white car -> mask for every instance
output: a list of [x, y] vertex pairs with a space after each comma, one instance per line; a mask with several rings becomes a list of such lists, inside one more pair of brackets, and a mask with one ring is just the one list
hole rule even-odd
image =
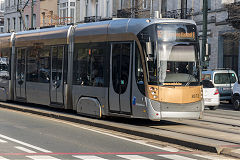
[[229, 103], [233, 102], [231, 100], [232, 92], [232, 88], [234, 84], [234, 83], [238, 81], [237, 75], [233, 70], [225, 69], [213, 69], [215, 70], [211, 70], [203, 71], [202, 74], [202, 78], [206, 80], [209, 80], [213, 83], [214, 87], [215, 87], [219, 90], [220, 98], [221, 101], [228, 101]]
[[240, 110], [240, 82], [238, 81], [239, 82], [235, 82], [235, 84], [233, 86], [232, 100], [234, 107], [235, 110]]
[[209, 107], [210, 110], [216, 110], [218, 107], [220, 103], [220, 97], [218, 89], [214, 87], [214, 86], [211, 81], [207, 80], [203, 80], [202, 82], [203, 86], [203, 92], [204, 106]]

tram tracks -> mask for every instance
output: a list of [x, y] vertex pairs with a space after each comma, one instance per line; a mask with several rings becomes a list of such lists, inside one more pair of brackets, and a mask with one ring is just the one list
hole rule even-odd
[[[171, 143], [186, 147], [219, 153], [223, 151], [225, 146], [229, 146], [240, 147], [240, 130], [239, 121], [235, 119], [227, 119], [230, 117], [223, 118], [217, 117], [207, 114], [203, 120], [174, 120], [155, 122], [146, 120], [136, 119], [128, 119], [124, 118], [108, 119], [103, 120], [93, 119], [72, 114], [61, 113], [57, 111], [47, 111], [43, 108], [35, 109], [28, 107], [20, 106], [12, 104], [4, 104], [10, 106], [6, 108], [12, 108], [15, 110], [23, 111], [64, 120], [71, 121], [101, 128], [105, 128], [113, 131], [117, 131], [128, 134], [135, 135], [147, 138], [164, 142]], [[225, 120], [228, 123], [224, 123]]]
[[203, 141], [205, 140], [206, 142], [212, 140], [216, 141], [216, 145], [224, 146], [223, 143], [231, 143], [231, 144], [239, 146], [240, 144], [240, 119], [236, 117], [232, 117], [230, 116], [231, 112], [226, 112], [226, 114], [222, 114], [206, 113], [203, 119], [201, 120], [172, 120], [170, 121], [177, 124], [175, 125], [169, 125], [149, 126], [150, 128], [154, 128], [162, 131], [166, 131], [173, 132], [173, 133], [186, 135], [196, 137], [196, 139], [200, 138], [199, 140]]

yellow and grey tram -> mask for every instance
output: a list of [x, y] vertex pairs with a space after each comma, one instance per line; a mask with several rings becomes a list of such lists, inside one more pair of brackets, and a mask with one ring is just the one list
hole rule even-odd
[[200, 64], [198, 39], [195, 22], [190, 20], [158, 19], [118, 19], [114, 20], [82, 24], [75, 26], [68, 26], [4, 34], [0, 35], [0, 63], [2, 61], [0, 75], [0, 100], [5, 101], [9, 100], [33, 103], [74, 110], [79, 113], [97, 117], [108, 116], [122, 116], [136, 118], [144, 118], [157, 121], [158, 120], [170, 118], [201, 118], [203, 110], [202, 91], [200, 80]]

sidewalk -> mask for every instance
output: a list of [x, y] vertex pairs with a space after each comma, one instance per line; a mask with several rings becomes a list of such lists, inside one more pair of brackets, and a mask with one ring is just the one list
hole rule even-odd
[[84, 117], [74, 114], [62, 112], [46, 108], [38, 107], [34, 108], [17, 104], [4, 103], [0, 102], [0, 107], [3, 108], [11, 109], [24, 112], [31, 113], [44, 116], [73, 122], [86, 125], [112, 130], [129, 134], [147, 138], [165, 142], [175, 144], [194, 149], [211, 152], [235, 157], [240, 159], [240, 142], [233, 143], [222, 141], [215, 139], [197, 136], [175, 132], [143, 126], [127, 124], [125, 123], [119, 123], [111, 121], [95, 119], [93, 118]]

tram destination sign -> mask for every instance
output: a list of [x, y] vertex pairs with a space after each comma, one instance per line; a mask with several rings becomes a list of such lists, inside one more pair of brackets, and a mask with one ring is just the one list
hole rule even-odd
[[157, 32], [158, 38], [159, 40], [164, 41], [179, 41], [188, 40], [195, 41], [196, 39], [196, 33], [194, 32], [184, 33], [186, 32], [178, 32], [170, 30], [158, 30]]

